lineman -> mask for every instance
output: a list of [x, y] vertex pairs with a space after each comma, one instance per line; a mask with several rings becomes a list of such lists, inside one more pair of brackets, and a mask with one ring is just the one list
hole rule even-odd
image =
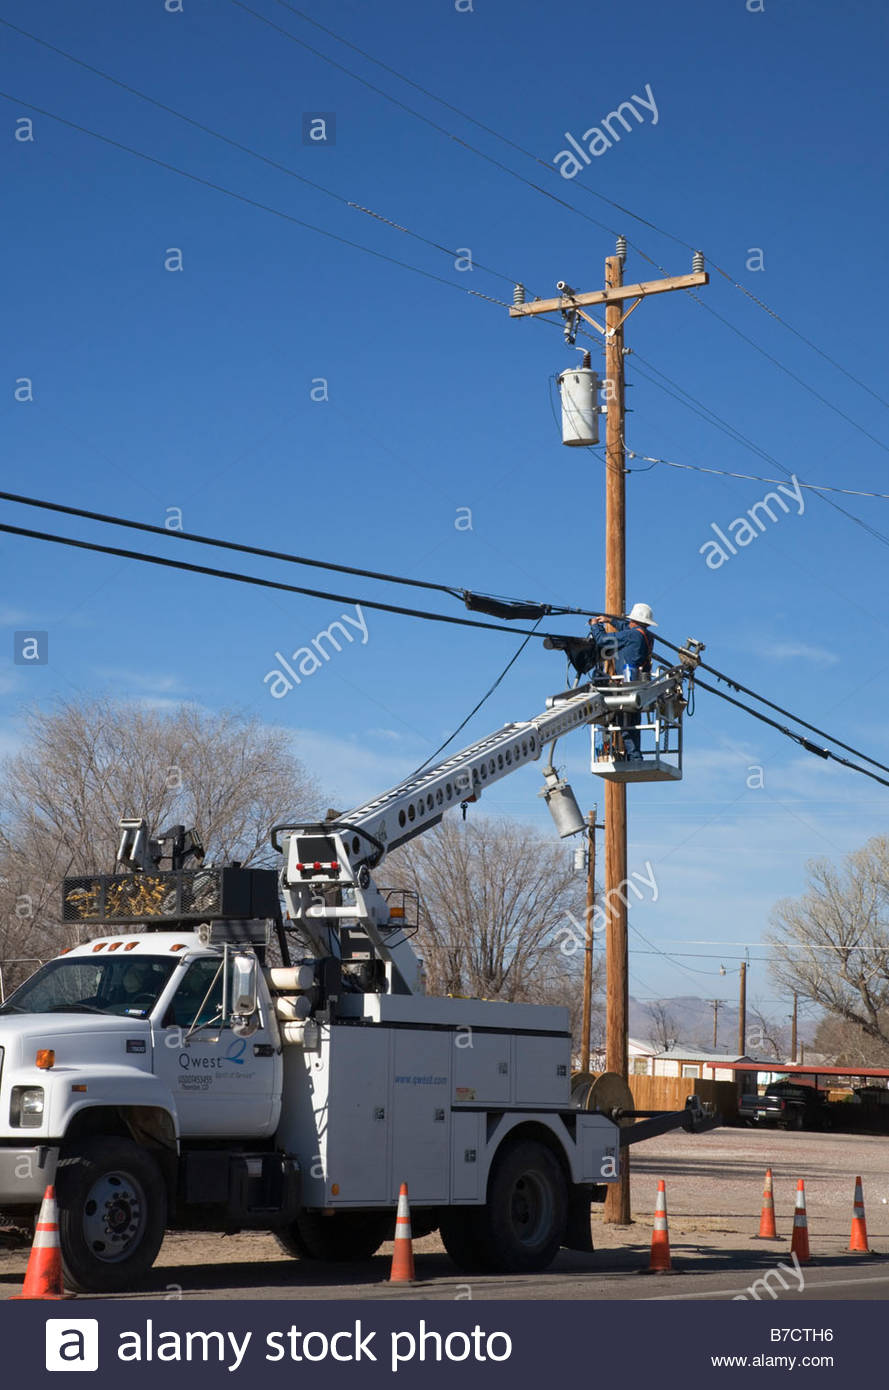
[[648, 629], [656, 626], [650, 605], [637, 602], [625, 619], [608, 620], [602, 615], [590, 620], [590, 635], [598, 647], [600, 659], [614, 659], [616, 674], [622, 675], [629, 680], [636, 680], [650, 675], [653, 638]]
[[[651, 671], [653, 639], [649, 629], [657, 626], [650, 605], [636, 602], [625, 619], [610, 619], [601, 614], [589, 620], [589, 638], [547, 636], [544, 641], [544, 648], [565, 651], [571, 664], [580, 676], [591, 671], [593, 679], [601, 678], [611, 669], [620, 677], [632, 681], [649, 678]], [[638, 727], [628, 716], [625, 721], [623, 736], [626, 762], [642, 762]]]

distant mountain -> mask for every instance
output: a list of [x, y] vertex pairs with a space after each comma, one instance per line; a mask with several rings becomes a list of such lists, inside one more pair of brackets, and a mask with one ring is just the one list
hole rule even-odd
[[[669, 1024], [668, 1034], [674, 1041], [713, 1050], [714, 1002], [695, 996], [676, 996], [658, 1002]], [[752, 1010], [748, 1007], [746, 1053], [751, 1056], [765, 1057], [774, 1056], [773, 1037], [785, 1056], [790, 1052], [790, 1022], [779, 1018], [767, 1018], [767, 1026], [762, 1028]], [[629, 1003], [629, 1035], [642, 1042], [652, 1043], [664, 1037], [660, 1025], [652, 1019], [651, 1011], [655, 1006], [648, 1002], [643, 1003], [631, 996]], [[738, 1056], [738, 1007], [727, 1002], [720, 1002], [718, 1011], [716, 1051], [725, 1051], [733, 1057]], [[813, 1023], [800, 1020], [799, 1041], [807, 1047], [811, 1046], [815, 1029]]]

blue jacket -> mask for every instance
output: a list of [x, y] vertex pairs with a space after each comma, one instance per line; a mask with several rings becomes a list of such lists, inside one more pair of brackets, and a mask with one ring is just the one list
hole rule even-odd
[[619, 676], [627, 664], [646, 673], [650, 672], [653, 638], [648, 629], [624, 619], [611, 622], [615, 632], [608, 632], [602, 623], [591, 625], [590, 632], [598, 647], [600, 660], [614, 659], [616, 672]]

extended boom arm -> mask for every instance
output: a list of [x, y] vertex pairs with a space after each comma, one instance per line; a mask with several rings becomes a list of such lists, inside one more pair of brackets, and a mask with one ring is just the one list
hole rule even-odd
[[342, 817], [319, 825], [279, 825], [273, 829], [272, 844], [287, 855], [281, 881], [289, 916], [317, 955], [342, 954], [333, 944], [341, 926], [359, 927], [370, 940], [375, 957], [385, 965], [386, 991], [414, 993], [419, 986], [418, 961], [399, 923], [391, 920], [388, 905], [374, 885], [370, 873], [391, 850], [438, 824], [447, 810], [476, 799], [486, 787], [540, 757], [543, 748], [577, 727], [610, 721], [617, 711], [645, 711], [666, 705], [682, 710], [683, 681], [689, 677], [688, 667], [680, 666], [632, 686], [590, 685], [549, 698], [545, 712], [528, 721], [511, 724], [400, 784]]

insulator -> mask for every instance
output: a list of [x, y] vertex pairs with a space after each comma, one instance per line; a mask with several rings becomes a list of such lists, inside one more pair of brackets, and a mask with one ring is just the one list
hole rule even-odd
[[525, 303], [525, 286], [519, 283], [514, 286], [513, 297], [513, 303], [515, 307]]
[[700, 251], [695, 251], [693, 254], [692, 269], [693, 273], [703, 273], [705, 269], [705, 259], [704, 254]]
[[617, 237], [616, 246], [616, 256], [622, 260], [626, 260], [627, 248], [627, 239], [622, 235]]

